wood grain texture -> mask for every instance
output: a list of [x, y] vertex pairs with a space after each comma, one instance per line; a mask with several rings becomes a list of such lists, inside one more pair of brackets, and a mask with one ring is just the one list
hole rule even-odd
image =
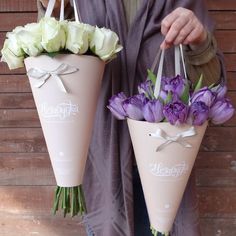
[[204, 0], [209, 10], [218, 10], [216, 11], [230, 10], [230, 11], [234, 9], [236, 10], [236, 1], [234, 0]]
[[36, 0], [1, 0], [0, 3], [0, 13], [3, 12], [28, 12], [37, 11], [37, 7]]

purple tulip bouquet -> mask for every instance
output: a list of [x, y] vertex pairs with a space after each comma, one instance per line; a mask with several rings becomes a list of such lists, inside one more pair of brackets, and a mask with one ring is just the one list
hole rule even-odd
[[154, 89], [156, 77], [151, 71], [148, 71], [148, 79], [138, 86], [138, 94], [128, 97], [122, 92], [112, 97], [109, 101], [108, 107], [112, 113], [117, 119], [122, 120], [128, 118], [141, 121], [145, 121], [154, 123], [161, 122], [168, 122], [173, 125], [190, 124], [200, 126], [208, 120], [217, 125], [222, 124], [229, 120], [234, 114], [235, 110], [230, 100], [226, 96], [227, 89], [226, 85], [219, 84], [218, 86], [202, 87], [203, 76], [200, 78], [195, 88], [180, 75], [173, 77], [162, 77], [161, 90], [159, 98], [155, 98], [154, 93]]
[[132, 96], [128, 97], [122, 92], [112, 97], [109, 101], [108, 107], [112, 113], [117, 119], [122, 120], [127, 119], [141, 181], [151, 225], [151, 231], [154, 236], [160, 235], [169, 235], [172, 226], [178, 209], [204, 134], [209, 121], [214, 124], [222, 124], [231, 118], [234, 114], [235, 110], [231, 102], [226, 95], [227, 90], [226, 86], [222, 84], [209, 86], [202, 86], [203, 82], [202, 75], [195, 86], [189, 81], [182, 76], [178, 75], [174, 77], [159, 77], [159, 83], [158, 96], [155, 94], [158, 77], [154, 75], [152, 71], [148, 70], [148, 79], [138, 86], [138, 93]]

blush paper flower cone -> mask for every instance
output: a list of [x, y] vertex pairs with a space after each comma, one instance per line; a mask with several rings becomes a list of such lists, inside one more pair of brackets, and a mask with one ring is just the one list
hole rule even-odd
[[[46, 55], [42, 55], [37, 57], [30, 57], [25, 59], [25, 65], [27, 70], [32, 91], [38, 112], [51, 161], [56, 180], [58, 186], [65, 187], [70, 187], [82, 185], [85, 166], [93, 125], [98, 97], [105, 64], [101, 60], [96, 57], [90, 56], [81, 56], [69, 54], [59, 54], [53, 58]], [[28, 72], [33, 69], [39, 72], [39, 78], [31, 77]], [[55, 71], [62, 65], [69, 67], [62, 68], [56, 76]], [[63, 85], [67, 92], [63, 91]]]
[[[137, 121], [128, 119], [128, 125], [131, 137], [142, 185], [150, 221], [151, 227], [159, 232], [168, 234], [171, 230], [175, 218], [185, 189], [201, 143], [207, 126], [207, 122], [201, 126], [192, 127], [187, 125], [177, 127], [165, 122], [163, 123], [150, 123], [142, 121]], [[180, 143], [175, 142], [176, 138], [179, 134], [187, 131], [191, 133], [195, 129], [195, 135], [190, 135], [179, 141]], [[156, 137], [157, 130], [162, 130], [167, 135], [166, 139], [174, 141], [163, 146], [163, 144], [168, 141], [161, 138]]]

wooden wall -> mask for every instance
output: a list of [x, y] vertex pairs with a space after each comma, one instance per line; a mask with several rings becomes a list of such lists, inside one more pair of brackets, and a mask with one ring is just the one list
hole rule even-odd
[[[71, 219], [64, 219], [60, 216], [52, 217], [51, 212], [52, 195], [55, 183], [42, 132], [24, 69], [9, 71], [5, 64], [0, 63], [0, 236], [26, 236], [31, 235], [54, 236], [71, 236], [84, 235], [79, 218]], [[223, 126], [217, 127], [210, 126], [203, 142], [197, 163], [197, 182], [200, 207], [202, 236], [236, 236], [236, 117]], [[236, 0], [206, 0], [211, 15], [216, 21], [216, 34], [220, 48], [224, 52], [228, 74], [229, 94], [236, 107]], [[0, 0], [0, 49], [6, 33], [16, 26], [35, 21], [37, 15], [35, 1], [29, 0]]]

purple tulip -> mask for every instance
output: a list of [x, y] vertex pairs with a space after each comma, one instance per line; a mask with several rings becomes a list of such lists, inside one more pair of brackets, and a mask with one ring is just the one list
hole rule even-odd
[[145, 96], [144, 94], [139, 94], [141, 95], [136, 95], [129, 98], [124, 101], [123, 104], [124, 109], [128, 117], [135, 120], [142, 120], [144, 119], [143, 112], [142, 110], [144, 105], [147, 101], [148, 100]]
[[154, 88], [153, 84], [151, 80], [146, 80], [145, 82], [141, 83], [138, 87], [139, 94], [143, 94], [142, 93], [146, 95], [148, 98], [152, 98], [154, 94]]
[[235, 111], [235, 110], [231, 103], [229, 99], [223, 99], [218, 101], [211, 107], [209, 116], [211, 119], [212, 123], [218, 125], [218, 124], [222, 124], [227, 121], [234, 115]]
[[164, 117], [163, 112], [163, 105], [160, 101], [155, 99], [156, 100], [151, 100], [146, 103], [143, 108], [143, 115], [145, 120], [149, 122], [158, 122], [162, 121]]
[[188, 106], [182, 102], [178, 100], [173, 102], [172, 102], [164, 106], [164, 108], [163, 112], [166, 119], [173, 125], [179, 125], [185, 123], [188, 115]]
[[112, 97], [109, 101], [109, 105], [107, 106], [115, 117], [120, 120], [124, 120], [127, 116], [127, 115], [123, 107], [123, 103], [127, 98], [123, 92], [122, 92], [117, 95], [112, 96]]
[[191, 124], [196, 125], [202, 125], [208, 119], [209, 115], [209, 108], [204, 102], [198, 101], [200, 102], [196, 102], [192, 103], [189, 112], [189, 116], [188, 120], [189, 120]]
[[217, 86], [212, 88], [211, 91], [216, 94], [216, 100], [220, 100], [224, 98], [227, 92], [227, 87], [225, 85], [221, 85], [221, 84]]
[[205, 103], [208, 107], [211, 107], [214, 102], [216, 98], [215, 92], [214, 94], [208, 87], [203, 87], [202, 89], [198, 90], [198, 91], [193, 93], [191, 97], [191, 103], [198, 102], [200, 101]]
[[182, 76], [178, 75], [175, 77], [171, 78], [163, 77], [162, 80], [162, 90], [167, 94], [169, 93], [167, 92], [172, 92], [174, 94], [178, 95], [180, 97], [184, 91], [186, 84], [185, 85], [185, 80]]

